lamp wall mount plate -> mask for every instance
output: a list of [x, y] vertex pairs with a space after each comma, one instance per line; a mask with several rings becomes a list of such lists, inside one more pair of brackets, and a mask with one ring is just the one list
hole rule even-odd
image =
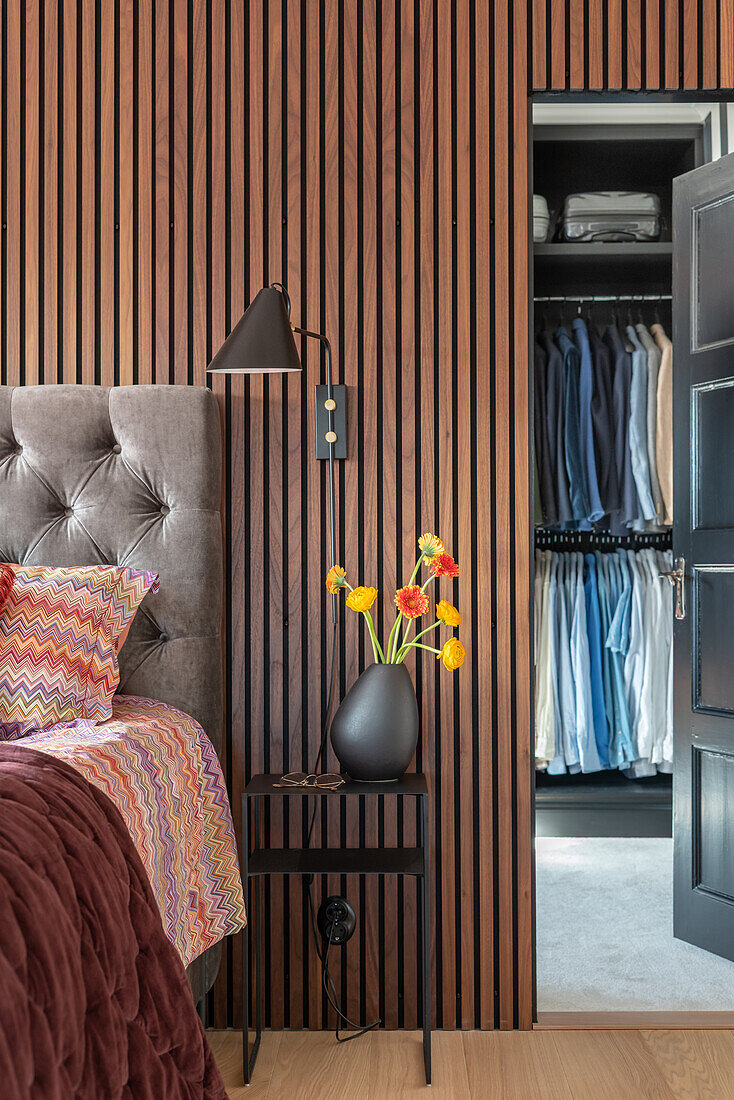
[[347, 459], [347, 387], [343, 385], [335, 385], [331, 387], [333, 402], [335, 406], [332, 410], [326, 406], [329, 401], [328, 387], [324, 385], [315, 385], [315, 419], [316, 457], [320, 460], [329, 458], [330, 445], [326, 435], [332, 431], [336, 436], [334, 444], [334, 459]]

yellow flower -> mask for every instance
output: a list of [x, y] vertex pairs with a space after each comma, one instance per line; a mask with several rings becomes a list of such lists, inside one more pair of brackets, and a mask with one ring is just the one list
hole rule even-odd
[[445, 666], [449, 671], [453, 671], [457, 669], [464, 663], [465, 657], [465, 650], [461, 642], [456, 638], [452, 637], [446, 641], [441, 651], [437, 657], [442, 659]]
[[346, 598], [346, 605], [351, 609], [357, 612], [366, 612], [372, 607], [377, 595], [377, 589], [373, 587], [368, 587], [360, 586], [353, 589]]
[[428, 561], [444, 551], [444, 546], [439, 537], [427, 532], [418, 537], [418, 546], [424, 556]]
[[462, 621], [460, 613], [452, 604], [445, 600], [441, 600], [437, 603], [436, 610], [436, 615], [437, 619], [446, 625], [452, 627], [456, 627], [460, 626]]
[[333, 565], [327, 574], [326, 581], [326, 586], [328, 591], [333, 594], [341, 588], [346, 586], [346, 571], [341, 567], [337, 565]]

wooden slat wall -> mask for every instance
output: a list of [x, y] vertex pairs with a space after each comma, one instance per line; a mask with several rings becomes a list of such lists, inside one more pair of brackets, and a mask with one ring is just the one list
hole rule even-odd
[[[529, 1026], [532, 1013], [531, 820], [527, 312], [528, 284], [527, 190], [528, 89], [729, 88], [734, 81], [733, 2], [505, 0], [312, 0], [5, 0], [0, 23], [0, 380], [5, 383], [61, 382], [206, 384], [206, 364], [260, 285], [278, 279], [289, 285], [295, 319], [330, 334], [338, 379], [349, 386], [349, 460], [339, 464], [337, 500], [345, 565], [384, 594], [383, 622], [420, 530], [437, 529], [464, 567], [457, 591], [469, 661], [453, 678], [424, 655], [412, 664], [424, 726], [416, 761], [432, 785], [434, 1025], [441, 1027]], [[320, 736], [330, 640], [323, 576], [328, 565], [326, 471], [313, 457], [313, 384], [324, 377], [319, 348], [303, 343], [303, 377], [215, 379], [225, 433], [227, 727], [224, 759], [237, 825], [242, 784], [252, 771], [312, 766]], [[358, 908], [358, 931], [334, 969], [351, 1016], [410, 1028], [419, 1024], [415, 883], [335, 880], [315, 889], [346, 890]], [[329, 1027], [301, 886], [273, 882], [268, 889], [267, 1012], [273, 1027]], [[383, 800], [350, 817], [324, 816], [315, 829], [336, 843], [388, 843], [416, 836], [414, 811]], [[240, 946], [231, 942], [210, 1004], [217, 1026], [240, 1023]], [[357, 621], [348, 615], [338, 643], [338, 685], [344, 692], [369, 657]], [[306, 823], [296, 807], [285, 821], [275, 810], [266, 826], [274, 842], [301, 843]]]

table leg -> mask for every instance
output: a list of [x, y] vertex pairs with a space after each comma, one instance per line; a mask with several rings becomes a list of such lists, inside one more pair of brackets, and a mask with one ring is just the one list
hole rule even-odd
[[429, 842], [429, 802], [427, 794], [420, 797], [421, 807], [421, 840], [423, 851], [422, 900], [421, 909], [422, 933], [423, 1009], [423, 1041], [426, 1084], [431, 1084], [431, 976], [430, 953], [430, 881]]

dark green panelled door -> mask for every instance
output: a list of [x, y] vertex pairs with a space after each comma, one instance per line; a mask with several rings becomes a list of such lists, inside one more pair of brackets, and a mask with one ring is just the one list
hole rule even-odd
[[674, 184], [674, 555], [683, 576], [674, 593], [671, 614], [675, 614], [674, 930], [676, 937], [734, 960], [734, 154], [678, 178]]

